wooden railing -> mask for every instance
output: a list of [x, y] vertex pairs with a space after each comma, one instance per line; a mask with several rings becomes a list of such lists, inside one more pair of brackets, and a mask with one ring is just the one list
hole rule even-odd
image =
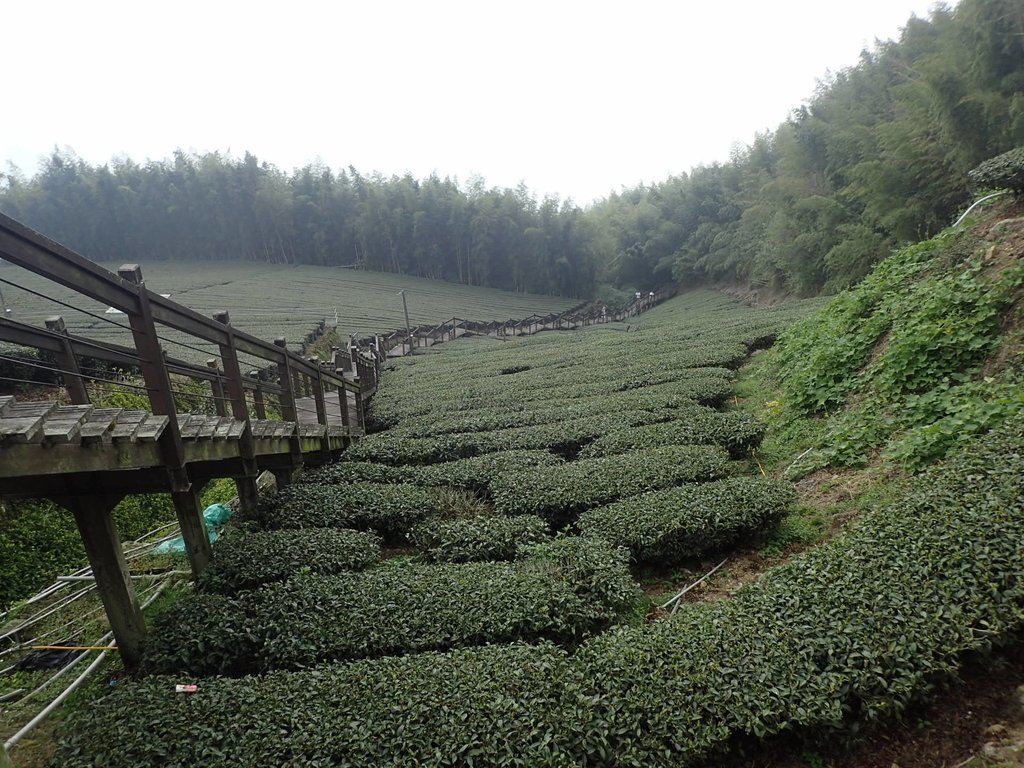
[[531, 335], [546, 330], [570, 330], [613, 322], [622, 322], [670, 298], [675, 292], [669, 288], [662, 288], [637, 298], [618, 308], [587, 304], [579, 305], [563, 312], [544, 315], [535, 314], [523, 319], [485, 322], [471, 321], [455, 317], [433, 326], [423, 325], [359, 340], [358, 347], [369, 352], [375, 350], [379, 359], [410, 354], [417, 349], [425, 348], [466, 335], [484, 335], [501, 338]]
[[[203, 485], [214, 477], [233, 477], [241, 509], [254, 515], [258, 501], [257, 475], [267, 468], [285, 485], [304, 464], [329, 461], [365, 431], [365, 403], [377, 389], [385, 359], [470, 334], [509, 337], [625, 320], [669, 297], [668, 291], [653, 292], [618, 309], [581, 306], [559, 313], [508, 321], [474, 322], [453, 317], [441, 323], [351, 342], [346, 349], [335, 348], [328, 363], [289, 351], [283, 338], [268, 342], [232, 326], [226, 310], [209, 318], [147, 289], [139, 265], [124, 265], [115, 274], [0, 213], [0, 257], [124, 314], [126, 324], [112, 320], [130, 333], [133, 346], [112, 344], [70, 333], [61, 315], [49, 318], [42, 329], [0, 317], [0, 340], [46, 353], [35, 363], [66, 390], [70, 406], [47, 403], [18, 404], [13, 397], [0, 397], [0, 497], [48, 497], [73, 513], [122, 657], [129, 669], [137, 664], [145, 628], [111, 511], [127, 493], [165, 492], [171, 495], [193, 573], [197, 576], [211, 559], [211, 549], [199, 498]], [[94, 362], [138, 371], [142, 384], [130, 385], [145, 396], [149, 413], [134, 410], [120, 425], [110, 409], [93, 409], [89, 393], [100, 383], [114, 384]], [[167, 329], [217, 352], [202, 365], [168, 355], [161, 342], [191, 345], [165, 336]], [[182, 381], [200, 382], [212, 420], [178, 412], [177, 398], [196, 395], [195, 388], [182, 393]]]
[[[89, 359], [137, 370], [143, 382], [135, 387], [158, 420], [156, 453], [151, 443], [113, 440], [114, 420], [97, 441], [60, 445], [61, 462], [54, 465], [56, 450], [39, 424], [55, 412], [53, 407], [34, 410], [5, 401], [4, 416], [21, 407], [24, 419], [7, 418], [0, 444], [8, 437], [21, 444], [5, 450], [5, 467], [0, 467], [0, 496], [46, 497], [73, 512], [125, 663], [135, 665], [145, 627], [125, 564], [111, 510], [129, 492], [170, 492], [194, 574], [200, 573], [212, 555], [198, 493], [212, 477], [233, 477], [242, 509], [254, 514], [258, 500], [257, 475], [268, 467], [285, 484], [305, 462], [325, 462], [363, 431], [363, 399], [377, 387], [377, 367], [363, 350], [352, 350], [346, 372], [341, 354], [328, 365], [289, 351], [283, 338], [267, 342], [232, 326], [227, 311], [207, 317], [147, 289], [139, 266], [126, 264], [114, 274], [6, 216], [0, 215], [0, 258], [119, 311], [134, 346], [120, 346], [70, 334], [61, 316], [50, 317], [44, 330], [0, 317], [0, 341], [41, 349], [54, 364], [39, 363], [62, 381], [72, 405], [61, 416], [73, 411], [77, 420], [98, 409], [90, 409], [90, 383], [112, 382], [82, 364]], [[183, 378], [204, 383], [204, 396], [232, 439], [204, 452], [182, 438], [182, 425], [194, 423], [177, 409]], [[161, 345], [167, 328], [218, 352], [205, 366], [168, 356]], [[338, 397], [338, 425], [330, 422], [327, 397]], [[243, 373], [244, 358], [261, 370], [262, 374]], [[265, 430], [268, 414], [278, 419], [272, 430]]]

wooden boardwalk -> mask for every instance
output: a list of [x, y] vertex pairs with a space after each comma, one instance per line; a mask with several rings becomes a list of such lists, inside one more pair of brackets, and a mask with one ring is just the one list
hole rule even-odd
[[[364, 416], [360, 411], [361, 406], [351, 401], [348, 406], [348, 419], [347, 423], [342, 416], [340, 401], [334, 398], [325, 401], [325, 407], [327, 423], [333, 428], [344, 428], [344, 424], [362, 424]], [[299, 425], [317, 424], [317, 415], [315, 411], [315, 398], [300, 398], [296, 400]]]
[[[40, 402], [20, 403], [12, 396], [0, 396], [0, 483], [7, 497], [27, 496], [31, 497], [76, 494], [85, 481], [102, 493], [146, 491], [159, 484], [166, 475], [158, 442], [170, 423], [169, 416], [157, 416], [145, 411]], [[349, 434], [340, 417], [340, 407], [335, 400], [333, 420], [325, 425], [310, 421], [289, 422], [254, 419], [249, 423], [258, 470], [278, 473], [292, 469], [294, 442], [303, 454], [321, 454], [325, 446], [333, 457], [347, 445]], [[178, 429], [191, 479], [200, 482], [220, 476], [230, 476], [234, 470], [224, 462], [240, 463], [243, 454], [241, 443], [247, 422], [229, 417], [187, 414], [177, 416]]]
[[[242, 511], [254, 515], [258, 504], [257, 476], [266, 469], [274, 473], [279, 487], [288, 484], [302, 467], [332, 461], [352, 441], [365, 434], [365, 403], [376, 391], [381, 369], [387, 359], [467, 335], [524, 336], [546, 330], [565, 330], [626, 319], [654, 305], [668, 294], [639, 297], [621, 310], [583, 305], [562, 313], [508, 321], [476, 322], [454, 318], [434, 326], [409, 328], [333, 351], [329, 362], [289, 352], [284, 338], [265, 341], [232, 326], [227, 311], [206, 317], [146, 288], [139, 265], [124, 265], [115, 274], [0, 213], [0, 257], [119, 312], [117, 322], [91, 312], [95, 318], [129, 329], [134, 343], [130, 348], [68, 333], [62, 316], [47, 318], [44, 329], [0, 317], [0, 341], [38, 350], [37, 368], [67, 395], [59, 402], [20, 402], [12, 396], [0, 396], [0, 498], [48, 498], [73, 514], [124, 663], [130, 670], [138, 664], [145, 626], [111, 511], [128, 493], [170, 493], [193, 574], [198, 576], [210, 560], [211, 550], [200, 500], [201, 489], [214, 478], [234, 478]], [[123, 387], [114, 372], [127, 370], [143, 382], [126, 385], [149, 401], [147, 410], [98, 407], [90, 401], [93, 388]], [[167, 355], [165, 329], [220, 351], [203, 366]], [[179, 401], [193, 403], [196, 396], [206, 400], [205, 413], [179, 413]]]
[[[47, 498], [73, 513], [122, 658], [129, 669], [138, 664], [145, 625], [127, 568], [111, 510], [130, 493], [170, 493], [194, 575], [201, 573], [212, 555], [200, 498], [203, 487], [214, 478], [234, 478], [242, 511], [255, 515], [258, 503], [257, 476], [268, 469], [282, 486], [304, 465], [328, 463], [363, 432], [363, 403], [376, 389], [379, 368], [378, 355], [356, 350], [336, 351], [329, 363], [289, 352], [285, 339], [263, 340], [232, 327], [227, 311], [206, 317], [146, 288], [139, 265], [125, 265], [115, 274], [0, 213], [0, 257], [123, 313], [116, 322], [132, 331], [133, 348], [69, 334], [61, 316], [48, 318], [44, 329], [0, 317], [0, 341], [40, 350], [36, 370], [67, 391], [61, 402], [20, 402], [12, 396], [0, 397], [0, 498]], [[122, 386], [114, 371], [134, 370], [143, 383], [129, 385], [149, 400], [147, 410], [96, 407], [91, 401], [92, 388]], [[167, 328], [220, 351], [204, 366], [169, 357], [163, 345]], [[179, 401], [192, 402], [197, 395], [209, 411], [203, 414], [179, 412]], [[241, 360], [260, 360], [260, 369], [243, 374]]]

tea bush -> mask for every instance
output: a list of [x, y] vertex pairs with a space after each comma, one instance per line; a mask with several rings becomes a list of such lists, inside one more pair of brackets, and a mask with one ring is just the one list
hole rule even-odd
[[580, 460], [556, 467], [498, 475], [491, 482], [495, 509], [502, 514], [537, 514], [558, 527], [571, 521], [582, 511], [623, 498], [692, 481], [709, 480], [723, 475], [728, 461], [728, 454], [717, 446], [669, 446], [598, 458]]
[[443, 462], [490, 453], [523, 450], [547, 450], [575, 453], [584, 445], [602, 434], [622, 427], [654, 423], [671, 417], [665, 412], [631, 410], [616, 414], [599, 415], [568, 421], [563, 421], [494, 431], [448, 434], [430, 438], [410, 438], [388, 432], [379, 433], [361, 440], [347, 450], [346, 455], [350, 460], [380, 462], [395, 465]]
[[228, 594], [254, 588], [266, 583], [284, 580], [302, 571], [324, 574], [360, 570], [380, 560], [380, 539], [376, 534], [364, 531], [325, 529], [299, 531], [285, 529], [270, 531], [231, 531], [221, 536], [213, 546], [213, 560], [200, 576], [198, 586], [201, 590]]
[[985, 161], [968, 173], [968, 178], [972, 186], [977, 189], [998, 189], [1009, 188], [1019, 195], [1024, 192], [1024, 147], [1019, 147]]
[[580, 452], [579, 458], [590, 458], [667, 445], [704, 444], [720, 445], [726, 448], [734, 458], [741, 458], [760, 445], [765, 433], [765, 425], [745, 414], [731, 412], [703, 411], [686, 412], [675, 420], [637, 427], [614, 430], [599, 437]]
[[412, 526], [426, 518], [442, 511], [445, 497], [436, 490], [407, 484], [384, 484], [360, 482], [343, 485], [293, 485], [260, 502], [259, 519], [267, 528], [350, 528], [375, 531], [388, 540], [400, 539]]
[[409, 535], [410, 541], [423, 550], [423, 557], [429, 562], [462, 562], [511, 560], [515, 558], [521, 546], [543, 542], [549, 535], [547, 525], [543, 519], [528, 514], [512, 517], [480, 517], [451, 520], [428, 520], [415, 527]]
[[521, 471], [553, 466], [564, 463], [564, 458], [549, 452], [540, 450], [517, 450], [513, 451], [502, 451], [465, 459], [423, 466], [409, 467], [409, 482], [427, 486], [449, 486], [478, 492], [489, 490], [490, 478], [501, 472]]
[[619, 628], [587, 641], [571, 657], [552, 645], [515, 645], [385, 659], [243, 680], [203, 680], [201, 697], [175, 697], [168, 692], [182, 677], [128, 681], [96, 707], [78, 711], [55, 757], [55, 765], [94, 766], [99, 744], [107, 765], [211, 764], [469, 765], [510, 766], [564, 767], [689, 766], [713, 762], [739, 740], [891, 719], [957, 669], [964, 651], [985, 649], [1024, 625], [1024, 555], [1019, 534], [1024, 522], [1024, 417], [1019, 415], [945, 464], [924, 474], [917, 491], [885, 507], [865, 513], [845, 534], [771, 571], [729, 600], [686, 606], [673, 618], [643, 626]]
[[408, 475], [404, 469], [378, 463], [362, 461], [338, 461], [304, 472], [298, 482], [303, 485], [311, 486], [333, 484], [339, 485], [362, 482], [379, 483], [396, 483], [407, 482]]
[[782, 517], [795, 501], [795, 492], [789, 483], [750, 477], [735, 477], [715, 482], [687, 485], [661, 491], [655, 491], [584, 512], [576, 525], [583, 534], [600, 536], [611, 543], [629, 549], [633, 562], [673, 563], [720, 549]]
[[242, 674], [282, 668], [301, 668], [331, 660], [352, 659], [541, 638], [573, 643], [610, 625], [631, 609], [640, 597], [626, 567], [626, 552], [610, 548], [604, 541], [574, 538], [534, 546], [518, 561], [387, 567], [330, 576], [304, 575], [231, 598], [201, 594], [185, 598], [160, 617], [146, 645], [144, 666], [150, 673], [213, 674]]
[[201, 679], [199, 696], [174, 696], [173, 689], [184, 677], [148, 677], [125, 683], [86, 716], [77, 714], [60, 745], [54, 764], [74, 768], [95, 768], [99, 750], [106, 766], [207, 766], [211, 768], [288, 765], [405, 768], [409, 766], [487, 765], [538, 768], [574, 765], [580, 751], [565, 742], [584, 721], [570, 719], [578, 689], [575, 673], [565, 664], [565, 651], [545, 642], [536, 646], [521, 644], [396, 657], [323, 666], [314, 671], [269, 673], [263, 678]]

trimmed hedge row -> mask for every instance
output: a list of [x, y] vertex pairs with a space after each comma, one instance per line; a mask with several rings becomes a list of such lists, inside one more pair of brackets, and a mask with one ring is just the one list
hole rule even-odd
[[[670, 387], [678, 394], [683, 394], [701, 404], [717, 407], [726, 401], [732, 393], [733, 383], [730, 379], [713, 377], [674, 380], [663, 383], [652, 383], [648, 386], [630, 387], [627, 379], [609, 382], [587, 382], [584, 372], [579, 372], [574, 379], [561, 385], [538, 390], [528, 395], [527, 403], [545, 403], [580, 397], [599, 396], [639, 388]], [[508, 397], [503, 395], [494, 400], [494, 405], [499, 405]]]
[[[655, 411], [665, 409], [674, 411], [712, 409], [708, 406], [698, 404], [685, 389], [680, 392], [673, 381], [665, 384], [622, 391], [614, 395], [580, 400], [580, 403], [603, 404], [608, 402], [607, 409], [620, 411], [630, 409]], [[673, 413], [672, 418], [677, 416]]]
[[1024, 624], [1024, 552], [1019, 543], [1024, 519], [1024, 416], [1018, 416], [1005, 428], [971, 444], [957, 459], [924, 475], [917, 493], [879, 510], [866, 512], [844, 535], [772, 571], [728, 600], [684, 607], [675, 617], [650, 625], [615, 630], [587, 642], [572, 656], [553, 646], [505, 646], [377, 660], [259, 678], [203, 680], [201, 696], [176, 697], [168, 693], [181, 677], [127, 681], [96, 707], [74, 713], [53, 764], [75, 768], [96, 765], [100, 746], [104, 766], [181, 765], [327, 764], [356, 766], [463, 765], [563, 767], [690, 766], [714, 760], [739, 740], [801, 729], [830, 728], [852, 720], [868, 723], [893, 716], [955, 669], [964, 651], [987, 648]]
[[501, 474], [492, 479], [491, 486], [495, 509], [504, 515], [533, 514], [542, 516], [556, 527], [570, 522], [582, 511], [628, 497], [689, 482], [713, 479], [722, 475], [728, 462], [728, 453], [716, 446], [667, 446], [606, 457], [575, 461], [561, 466], [537, 470]]
[[573, 537], [535, 546], [519, 561], [388, 567], [331, 576], [304, 575], [231, 598], [200, 594], [182, 600], [159, 618], [146, 644], [144, 667], [148, 672], [200, 675], [253, 673], [273, 669], [297, 669], [332, 660], [353, 659], [542, 638], [574, 643], [608, 626], [635, 605], [640, 595], [626, 568], [626, 552], [612, 549], [604, 541]]
[[254, 532], [234, 530], [220, 537], [213, 547], [213, 560], [200, 576], [198, 586], [201, 590], [228, 594], [257, 587], [266, 583], [284, 580], [304, 570], [322, 574], [360, 570], [379, 561], [381, 541], [375, 533], [353, 530], [318, 529], [299, 532], [292, 530], [258, 531]]
[[1024, 147], [1018, 147], [1009, 151], [985, 161], [968, 173], [968, 179], [972, 187], [976, 189], [998, 189], [1009, 188], [1019, 195], [1024, 193]]
[[[389, 430], [389, 434], [399, 434], [409, 437], [431, 437], [448, 434], [497, 430], [551, 423], [596, 415], [619, 414], [624, 410], [637, 409], [625, 407], [621, 393], [613, 393], [550, 403], [525, 403], [514, 405], [479, 409], [467, 412], [459, 411], [454, 415], [438, 415], [420, 416], [407, 419]], [[688, 410], [711, 410], [699, 404], [688, 395], [693, 390], [688, 386], [682, 390], [687, 393], [685, 397], [676, 397], [652, 408], [684, 408]], [[641, 404], [639, 409], [648, 408]]]
[[173, 695], [174, 687], [183, 677], [146, 677], [121, 684], [99, 707], [75, 710], [52, 765], [70, 768], [140, 768], [144, 766], [238, 768], [257, 766], [344, 766], [348, 768], [408, 768], [412, 766], [512, 766], [534, 768], [575, 765], [578, 752], [564, 742], [577, 720], [560, 720], [571, 715], [570, 703], [578, 687], [575, 674], [565, 663], [565, 652], [553, 645], [510, 645], [328, 665], [311, 672], [273, 672], [261, 678], [202, 680], [198, 696]]
[[444, 399], [459, 399], [468, 393], [490, 396], [508, 395], [530, 399], [539, 391], [548, 390], [559, 382], [580, 380], [604, 385], [610, 392], [620, 388], [625, 380], [655, 376], [664, 381], [709, 377], [732, 378], [736, 375], [730, 368], [717, 366], [689, 367], [680, 364], [678, 351], [652, 353], [630, 348], [607, 351], [604, 346], [574, 351], [568, 343], [560, 350], [562, 357], [556, 362], [544, 362], [514, 376], [475, 373], [468, 364], [457, 363], [449, 366], [450, 358], [439, 360], [440, 366], [427, 372], [420, 370], [399, 385], [403, 395], [417, 396], [421, 389], [441, 387], [439, 396]]
[[346, 457], [353, 461], [379, 462], [393, 465], [416, 464], [430, 464], [498, 452], [545, 449], [573, 453], [595, 438], [607, 432], [627, 426], [634, 426], [662, 421], [671, 416], [666, 412], [629, 410], [616, 415], [610, 414], [503, 430], [440, 435], [432, 438], [410, 438], [387, 432], [375, 434], [362, 439], [346, 451]]
[[543, 519], [528, 514], [512, 517], [483, 517], [449, 520], [438, 519], [426, 521], [415, 527], [409, 534], [410, 541], [423, 550], [423, 557], [430, 562], [460, 562], [513, 560], [522, 546], [539, 543], [549, 537], [548, 527]]
[[490, 479], [500, 472], [521, 471], [564, 464], [564, 459], [556, 454], [541, 450], [515, 450], [513, 451], [501, 451], [470, 458], [422, 466], [402, 468], [408, 471], [409, 482], [426, 486], [444, 486], [460, 488], [478, 492], [489, 490]]
[[1009, 440], [1007, 431], [970, 446], [978, 455], [963, 455], [953, 465], [935, 468], [910, 497], [862, 517], [845, 536], [774, 570], [730, 600], [685, 610], [677, 618], [640, 631], [614, 631], [589, 643], [573, 661], [595, 684], [584, 691], [600, 703], [592, 714], [607, 738], [605, 749], [616, 756], [616, 765], [688, 764], [724, 749], [738, 736], [761, 736], [799, 728], [832, 728], [844, 721], [870, 722], [890, 717], [930, 690], [937, 679], [955, 672], [964, 651], [984, 649], [1024, 624], [1024, 551], [1019, 542], [1024, 518], [1024, 418], [1017, 418]]
[[606, 398], [618, 392], [631, 392], [637, 389], [671, 392], [678, 397], [713, 406], [720, 406], [731, 395], [732, 383], [728, 377], [705, 376], [690, 378], [683, 378], [642, 386], [625, 375], [614, 379], [593, 381], [589, 379], [586, 370], [565, 370], [553, 375], [554, 380], [544, 387], [527, 390], [518, 390], [510, 385], [507, 390], [490, 391], [471, 385], [457, 383], [447, 386], [431, 378], [431, 389], [413, 390], [404, 394], [401, 399], [381, 399], [381, 394], [375, 395], [370, 417], [378, 429], [391, 427], [410, 417], [425, 417], [440, 410], [449, 413], [498, 409], [523, 410], [526, 406], [549, 408], [562, 401], [580, 398]]
[[[377, 483], [401, 483], [414, 485], [439, 487], [445, 486], [477, 491], [486, 490], [491, 477], [498, 472], [541, 467], [564, 463], [562, 457], [544, 450], [516, 450], [490, 453], [479, 456], [424, 465], [393, 465], [364, 461], [342, 461], [327, 465], [309, 474], [302, 484], [339, 485], [369, 481]], [[390, 444], [400, 446], [399, 450], [408, 447], [400, 442]], [[421, 444], [413, 444], [415, 450], [407, 455], [416, 455], [416, 448]]]
[[210, 593], [194, 593], [180, 600], [153, 622], [143, 644], [143, 671], [154, 673], [181, 673], [193, 675], [220, 675], [237, 676], [249, 674], [256, 669], [256, 661], [262, 642], [254, 633], [250, 612], [247, 608], [252, 602], [252, 596], [260, 593], [265, 587], [252, 592], [245, 592], [232, 596]]
[[576, 525], [584, 535], [599, 536], [614, 545], [629, 549], [633, 562], [652, 562], [670, 564], [722, 548], [780, 518], [796, 500], [795, 491], [789, 483], [755, 477], [736, 477], [713, 482], [656, 491], [584, 512]]
[[698, 411], [686, 413], [673, 421], [616, 430], [599, 437], [580, 452], [579, 458], [591, 458], [666, 445], [703, 444], [712, 444], [724, 446], [734, 458], [741, 458], [760, 445], [765, 433], [766, 425], [747, 415], [733, 412]]
[[444, 510], [445, 499], [437, 490], [408, 484], [383, 484], [359, 482], [345, 485], [292, 485], [261, 502], [259, 509], [260, 522], [269, 529], [320, 528], [349, 528], [375, 531], [389, 541], [402, 537], [413, 525]]
[[345, 484], [361, 482], [382, 483], [407, 482], [407, 473], [401, 469], [378, 463], [362, 461], [338, 461], [304, 472], [298, 482], [302, 485], [318, 485]]
[[452, 434], [426, 438], [412, 438], [390, 431], [383, 431], [366, 436], [347, 448], [343, 456], [343, 460], [361, 464], [377, 463], [395, 466], [410, 464], [425, 464], [437, 461], [449, 461], [468, 456], [460, 452], [462, 447]]

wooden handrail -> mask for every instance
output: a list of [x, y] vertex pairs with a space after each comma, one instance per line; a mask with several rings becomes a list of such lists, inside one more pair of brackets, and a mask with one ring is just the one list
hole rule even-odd
[[[69, 333], [62, 334], [0, 317], [0, 340], [21, 346], [30, 347], [57, 354], [62, 350], [62, 338], [70, 343], [73, 354], [78, 358], [89, 358], [117, 364], [129, 368], [138, 368], [140, 360], [133, 348], [106, 342], [102, 342]], [[166, 355], [165, 362], [172, 373], [203, 381], [216, 381], [224, 379], [225, 374], [221, 371]], [[272, 394], [278, 394], [282, 391], [279, 386], [250, 375], [242, 375], [241, 380], [246, 389], [252, 391], [258, 387]]]
[[[8, 261], [127, 314], [135, 314], [141, 311], [139, 289], [106, 269], [5, 215], [0, 213], [0, 254]], [[230, 336], [239, 351], [278, 365], [283, 364], [285, 356], [289, 357], [292, 368], [308, 376], [320, 377], [319, 367], [311, 364], [300, 355], [232, 327], [228, 329], [222, 324], [148, 289], [144, 289], [153, 321], [219, 346], [227, 345]], [[353, 385], [328, 371], [325, 378], [330, 384], [353, 389]]]

